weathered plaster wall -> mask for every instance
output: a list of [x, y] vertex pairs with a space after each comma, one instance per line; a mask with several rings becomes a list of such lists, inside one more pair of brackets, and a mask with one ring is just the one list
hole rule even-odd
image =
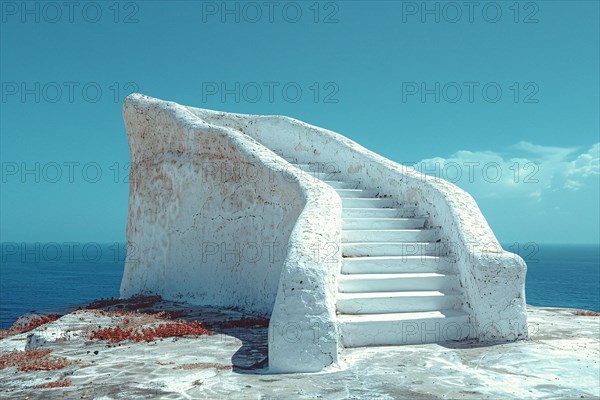
[[461, 189], [445, 180], [428, 177], [412, 169], [393, 162], [370, 151], [341, 135], [284, 116], [258, 116], [223, 113], [193, 108], [188, 108], [194, 113], [217, 125], [235, 127], [263, 144], [303, 163], [321, 163], [327, 171], [339, 169], [344, 180], [358, 181], [365, 188], [380, 187], [382, 194], [391, 195], [400, 204], [417, 204], [421, 213], [429, 214], [430, 225], [441, 227], [443, 242], [455, 260], [460, 282], [465, 294], [464, 308], [470, 315], [473, 325], [471, 337], [484, 341], [507, 340], [528, 338], [525, 302], [525, 282], [526, 266], [521, 257], [503, 250], [472, 197]]
[[182, 106], [134, 93], [125, 100], [124, 115], [130, 144], [131, 174], [127, 239], [131, 245], [121, 286], [123, 297], [141, 293], [155, 293], [172, 300], [182, 299], [192, 303], [236, 307], [271, 316], [269, 351], [269, 367], [272, 372], [317, 371], [337, 360], [337, 327], [335, 323], [335, 306], [336, 278], [341, 264], [341, 251], [330, 252], [322, 243], [340, 243], [341, 201], [333, 189], [321, 182], [304, 176], [289, 177], [290, 164], [250, 137], [234, 129], [218, 126], [203, 120]]
[[132, 161], [127, 237], [133, 251], [128, 252], [120, 294], [157, 293], [168, 299], [183, 299], [193, 303], [236, 307], [271, 316], [269, 331], [269, 367], [272, 372], [301, 372], [318, 371], [337, 361], [338, 339], [335, 311], [336, 282], [341, 263], [341, 200], [334, 190], [322, 182], [304, 174], [269, 149], [304, 163], [322, 163], [329, 170], [340, 169], [342, 179], [355, 181], [365, 188], [381, 187], [381, 194], [392, 195], [398, 204], [418, 204], [421, 213], [429, 214], [430, 225], [442, 227], [443, 242], [455, 259], [466, 301], [464, 307], [475, 326], [471, 336], [483, 340], [508, 340], [527, 337], [524, 285], [526, 266], [520, 257], [503, 251], [471, 196], [448, 182], [428, 177], [377, 155], [341, 135], [285, 117], [229, 114], [193, 108], [134, 94], [126, 99], [124, 110]]

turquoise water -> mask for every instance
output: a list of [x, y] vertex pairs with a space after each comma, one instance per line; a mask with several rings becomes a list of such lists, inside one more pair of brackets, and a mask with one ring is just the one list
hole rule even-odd
[[[528, 304], [539, 306], [568, 307], [600, 311], [600, 247], [596, 245], [540, 245], [537, 252], [533, 250], [519, 253], [525, 258], [528, 267], [526, 283], [526, 299]], [[509, 246], [504, 247], [511, 251]]]
[[119, 296], [119, 288], [124, 266], [125, 252], [125, 244], [106, 244], [84, 243], [76, 245], [32, 244], [18, 244], [16, 248], [12, 243], [2, 243], [0, 271], [0, 327], [5, 329], [19, 316], [30, 311], [60, 311], [66, 307], [84, 304], [94, 299]]
[[[124, 264], [125, 248], [124, 244], [85, 244], [56, 246], [52, 244], [29, 245], [2, 243], [0, 270], [0, 328], [7, 329], [18, 316], [31, 311], [60, 311], [67, 307], [86, 303], [97, 298], [117, 297]], [[518, 250], [529, 265], [526, 283], [526, 296], [528, 305], [579, 308], [600, 311], [600, 250], [598, 246], [541, 245], [537, 247], [522, 248]], [[506, 250], [516, 251], [515, 246], [505, 245]]]

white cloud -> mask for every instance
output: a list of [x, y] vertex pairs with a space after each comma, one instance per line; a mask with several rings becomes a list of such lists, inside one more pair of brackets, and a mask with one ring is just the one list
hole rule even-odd
[[579, 155], [576, 159], [572, 161], [570, 166], [569, 175], [573, 175], [582, 177], [586, 177], [594, 175], [600, 175], [600, 143], [596, 143], [586, 152]]
[[600, 175], [600, 143], [595, 144], [585, 151], [576, 148], [544, 146], [522, 141], [512, 146], [509, 155], [491, 151], [476, 151], [460, 150], [446, 158], [438, 157], [423, 160], [416, 164], [415, 168], [427, 174], [446, 179], [479, 197], [511, 196], [529, 198], [540, 202], [545, 193], [564, 190], [577, 191], [593, 180], [597, 183]]

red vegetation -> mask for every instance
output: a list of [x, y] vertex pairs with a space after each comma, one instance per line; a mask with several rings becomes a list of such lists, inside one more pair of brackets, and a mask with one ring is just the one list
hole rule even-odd
[[[190, 322], [178, 321], [161, 324], [155, 327], [144, 328], [136, 327], [123, 328], [119, 325], [114, 328], [106, 328], [93, 332], [90, 339], [107, 340], [114, 343], [130, 340], [138, 342], [144, 341], [148, 342], [163, 338], [172, 337], [210, 335], [215, 333], [206, 329], [197, 321]], [[125, 325], [131, 321], [125, 320]]]
[[36, 387], [34, 388], [41, 388], [39, 389], [47, 388], [51, 388], [66, 387], [71, 386], [72, 382], [68, 379], [64, 379], [66, 380], [51, 382], [47, 383], [34, 386]]
[[580, 316], [600, 316], [600, 312], [597, 312], [589, 310], [577, 310], [575, 313], [575, 315]]
[[72, 364], [72, 362], [63, 357], [50, 358], [49, 355], [52, 351], [51, 349], [35, 349], [37, 350], [18, 351], [14, 351], [6, 353], [0, 355], [0, 369], [15, 366], [20, 371], [56, 370], [64, 368], [67, 366]]
[[28, 332], [40, 326], [54, 321], [61, 317], [61, 315], [55, 314], [51, 314], [49, 315], [43, 316], [32, 319], [26, 323], [20, 323], [16, 322], [7, 330], [0, 330], [0, 339], [10, 336]]

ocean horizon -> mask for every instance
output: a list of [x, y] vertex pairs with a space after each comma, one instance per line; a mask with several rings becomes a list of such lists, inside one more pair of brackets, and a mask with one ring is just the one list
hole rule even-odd
[[[0, 329], [7, 329], [19, 316], [32, 312], [46, 313], [53, 312], [66, 312], [100, 298], [118, 297], [126, 253], [124, 243], [90, 243], [78, 245], [58, 246], [52, 243], [13, 244], [5, 241], [2, 245], [0, 268]], [[525, 260], [528, 266], [525, 291], [527, 304], [538, 306], [582, 309], [600, 312], [600, 246], [596, 244], [575, 245], [571, 244], [540, 244], [521, 247], [518, 252]], [[502, 244], [506, 250], [515, 252], [516, 248], [509, 244]]]

